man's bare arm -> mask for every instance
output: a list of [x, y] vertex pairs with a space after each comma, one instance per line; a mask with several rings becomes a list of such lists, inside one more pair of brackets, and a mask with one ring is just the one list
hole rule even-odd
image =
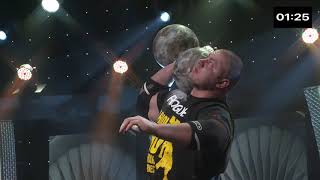
[[167, 86], [167, 85], [171, 80], [173, 75], [174, 69], [175, 62], [174, 64], [174, 62], [170, 64], [161, 69], [151, 77], [151, 79], [158, 83], [162, 85]]
[[[157, 83], [161, 84], [163, 86], [167, 86], [167, 85], [172, 79], [174, 68], [174, 63], [172, 63], [168, 65], [161, 69], [150, 78]], [[158, 93], [157, 93], [153, 95], [152, 96], [149, 103], [148, 115], [148, 119], [153, 121], [157, 121], [156, 120], [159, 114], [159, 108], [157, 104], [157, 99]], [[144, 86], [141, 93], [149, 93], [145, 83]]]

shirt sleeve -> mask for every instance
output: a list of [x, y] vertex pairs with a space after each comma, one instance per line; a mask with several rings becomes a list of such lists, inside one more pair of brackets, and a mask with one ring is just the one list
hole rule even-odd
[[233, 137], [233, 122], [231, 118], [230, 113], [225, 109], [221, 107], [210, 107], [200, 112], [198, 118], [193, 121], [188, 122], [192, 129], [192, 138], [191, 142], [190, 147], [196, 152], [198, 161], [197, 165], [198, 169], [197, 176], [202, 177], [211, 177], [217, 175], [217, 173], [223, 173], [226, 169], [229, 157], [229, 152], [231, 144]]
[[204, 109], [199, 112], [197, 119], [187, 122], [191, 126], [192, 130], [192, 138], [190, 146], [192, 149], [200, 151], [202, 148], [209, 149], [213, 152], [224, 152], [226, 149], [229, 143], [233, 137], [233, 123], [229, 112], [225, 109], [219, 106], [209, 107]]

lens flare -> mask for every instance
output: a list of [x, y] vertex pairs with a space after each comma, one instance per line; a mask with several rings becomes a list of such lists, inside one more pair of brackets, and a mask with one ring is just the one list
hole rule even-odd
[[125, 73], [128, 69], [128, 66], [126, 62], [119, 60], [117, 60], [113, 65], [113, 67], [115, 71], [116, 72], [121, 74]]

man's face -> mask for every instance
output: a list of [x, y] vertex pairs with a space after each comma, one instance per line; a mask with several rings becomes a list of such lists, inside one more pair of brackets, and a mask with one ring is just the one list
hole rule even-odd
[[190, 77], [193, 83], [193, 85], [199, 89], [208, 90], [212, 90], [218, 88], [222, 88], [221, 83], [226, 80], [225, 78], [229, 70], [230, 65], [230, 61], [226, 58], [224, 56], [222, 52], [218, 50], [209, 55], [208, 57], [203, 59], [199, 59], [198, 61], [194, 66], [190, 74]]

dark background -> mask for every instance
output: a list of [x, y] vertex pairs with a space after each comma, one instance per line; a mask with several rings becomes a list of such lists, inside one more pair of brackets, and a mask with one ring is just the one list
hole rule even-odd
[[[244, 65], [242, 77], [240, 82], [230, 95], [229, 99], [235, 118], [276, 114], [299, 111], [308, 114], [303, 93], [303, 88], [319, 85], [319, 51], [313, 51], [300, 40], [303, 29], [277, 29], [273, 28], [272, 8], [276, 6], [313, 6], [313, 27], [319, 27], [320, 6], [318, 1], [304, 0], [284, 1], [238, 0], [227, 1], [219, 0], [214, 1], [206, 0], [107, 0], [103, 1], [99, 0], [86, 1], [76, 0], [61, 1], [60, 10], [54, 14], [50, 14], [43, 11], [39, 0], [8, 0], [3, 2], [0, 7], [0, 28], [7, 33], [8, 39], [0, 43], [0, 92], [5, 92], [15, 78], [16, 70], [21, 64], [28, 63], [37, 68], [32, 79], [28, 84], [25, 91], [18, 95], [26, 99], [38, 98], [42, 96], [78, 95], [87, 97], [93, 94], [97, 96], [106, 94], [112, 74], [112, 63], [119, 58], [126, 60], [129, 65], [129, 72], [124, 75], [125, 87], [137, 89], [147, 77], [156, 72], [160, 68], [152, 57], [152, 41], [157, 31], [166, 25], [176, 23], [188, 26], [197, 34], [202, 46], [209, 44], [214, 47], [231, 49], [243, 59]], [[32, 119], [27, 121], [17, 116], [16, 120], [18, 178], [23, 179], [22, 176], [35, 178], [35, 171], [40, 179], [47, 176], [47, 171], [41, 171], [40, 168], [47, 168], [48, 136], [54, 134], [72, 133], [69, 128], [73, 126], [67, 123], [57, 124], [48, 119]], [[169, 11], [172, 16], [170, 22], [156, 25], [155, 21], [162, 11]], [[39, 94], [33, 93], [37, 84], [46, 84], [46, 88]], [[86, 123], [90, 124], [88, 116], [87, 121], [82, 121], [83, 128]], [[77, 126], [77, 131], [88, 131]], [[128, 100], [133, 101], [137, 97], [133, 96]], [[314, 143], [311, 133], [309, 140]], [[69, 111], [69, 105], [64, 111]], [[27, 142], [32, 141], [32, 146]], [[31, 167], [27, 164], [31, 161]]]

